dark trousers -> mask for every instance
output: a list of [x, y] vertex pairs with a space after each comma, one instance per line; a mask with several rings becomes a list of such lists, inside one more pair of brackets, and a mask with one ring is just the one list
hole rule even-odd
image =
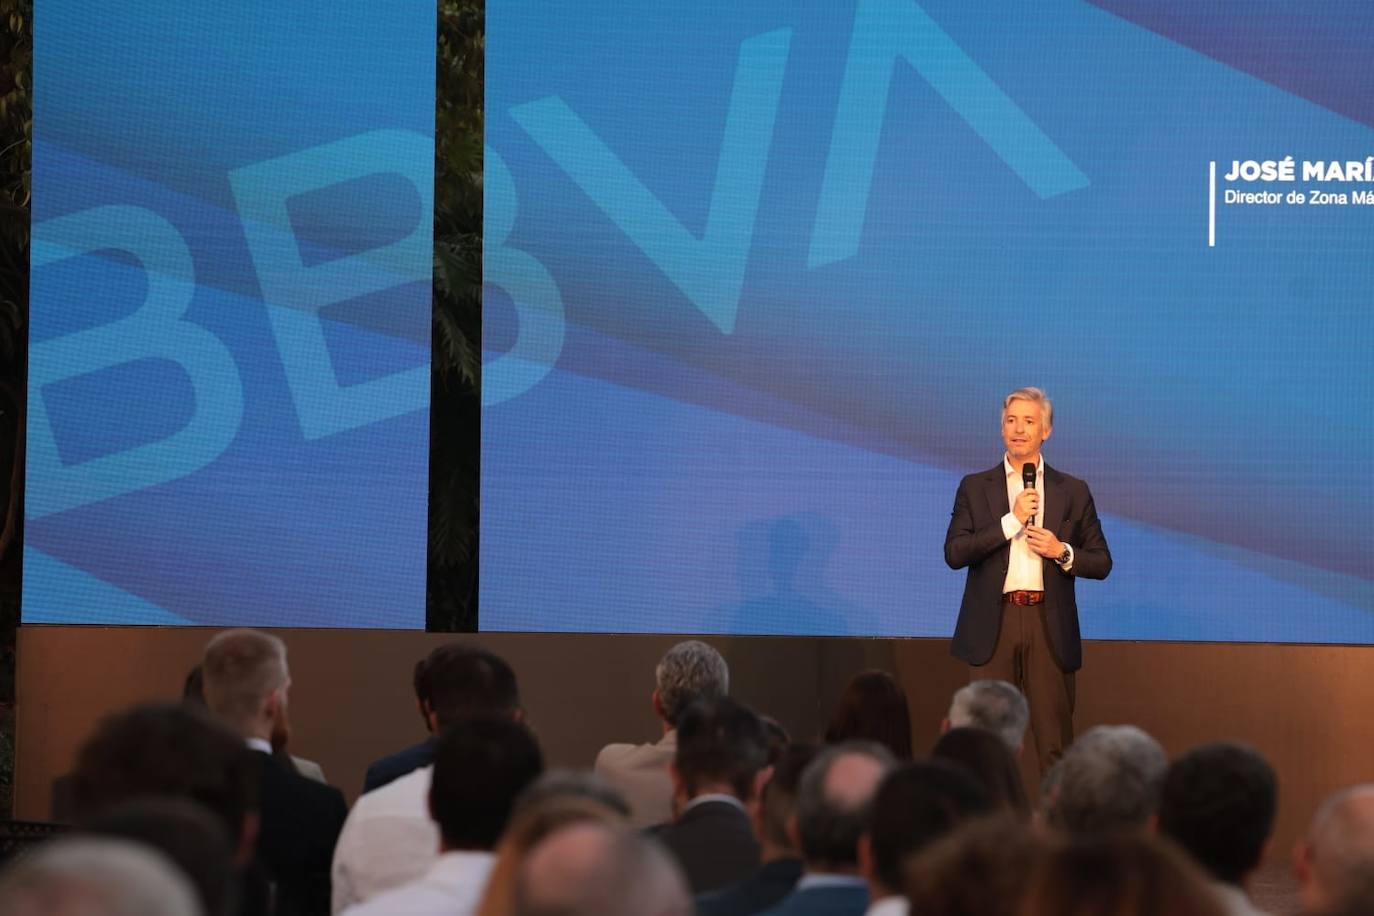
[[1020, 606], [1004, 601], [1002, 605], [1002, 623], [994, 655], [986, 664], [971, 668], [971, 680], [994, 679], [1011, 683], [1025, 694], [1029, 707], [1030, 726], [1042, 778], [1073, 739], [1072, 715], [1075, 703], [1074, 672], [1064, 672], [1055, 656], [1049, 641], [1042, 605]]

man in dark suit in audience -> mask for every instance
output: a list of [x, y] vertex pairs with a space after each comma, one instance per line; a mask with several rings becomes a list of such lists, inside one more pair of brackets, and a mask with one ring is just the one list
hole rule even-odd
[[858, 854], [859, 841], [869, 828], [873, 797], [886, 774], [895, 766], [895, 759], [885, 747], [869, 742], [851, 742], [824, 749], [804, 772], [799, 785], [794, 830], [805, 861], [805, 871], [794, 891], [775, 907], [764, 912], [770, 916], [863, 916], [870, 898], [865, 880], [860, 871]]
[[865, 916], [907, 916], [906, 900], [901, 894], [904, 864], [910, 857], [968, 820], [991, 812], [992, 807], [986, 791], [973, 775], [954, 763], [940, 759], [907, 764], [889, 773], [879, 787], [873, 801], [869, 828], [859, 845], [860, 867], [868, 882], [870, 905]]
[[744, 880], [698, 897], [696, 903], [698, 916], [751, 916], [774, 906], [791, 892], [802, 875], [803, 863], [791, 829], [795, 814], [795, 800], [801, 774], [818, 752], [813, 745], [793, 745], [785, 750], [760, 794], [760, 801], [754, 816], [754, 830], [760, 845], [762, 866]]
[[756, 800], [761, 774], [765, 776], [770, 743], [766, 728], [757, 713], [725, 696], [712, 700], [700, 700], [690, 705], [678, 720], [676, 754], [669, 769], [680, 814], [674, 822], [656, 830], [657, 836], [682, 865], [692, 894], [701, 894], [744, 879], [759, 866], [760, 849], [752, 828], [749, 807]]
[[288, 691], [291, 683], [284, 642], [262, 631], [241, 629], [222, 632], [208, 643], [202, 661], [206, 706], [240, 736], [256, 754], [260, 781], [260, 831], [257, 850], [276, 887], [277, 912], [299, 916], [323, 916], [330, 911], [329, 869], [335, 843], [348, 809], [339, 790], [299, 775], [274, 756], [270, 739], [286, 715]]
[[429, 658], [447, 648], [441, 646], [425, 658], [418, 661], [413, 672], [412, 683], [419, 713], [429, 734], [425, 739], [419, 743], [379, 759], [369, 765], [365, 774], [363, 794], [372, 791], [433, 762], [436, 729], [432, 698], [428, 681]]

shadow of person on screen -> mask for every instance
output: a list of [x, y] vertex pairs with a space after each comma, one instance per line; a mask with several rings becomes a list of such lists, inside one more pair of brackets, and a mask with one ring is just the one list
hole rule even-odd
[[848, 605], [823, 584], [825, 567], [838, 541], [838, 531], [830, 520], [816, 514], [760, 520], [744, 526], [738, 533], [737, 573], [743, 602], [717, 610], [718, 619], [727, 621], [728, 632], [752, 634], [818, 634], [851, 635], [864, 630], [859, 620], [867, 615]]

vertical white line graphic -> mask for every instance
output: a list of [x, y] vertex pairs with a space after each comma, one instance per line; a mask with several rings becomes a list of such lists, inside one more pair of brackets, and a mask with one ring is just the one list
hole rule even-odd
[[1212, 160], [1209, 167], [1209, 192], [1208, 215], [1208, 247], [1215, 247], [1216, 178], [1216, 161]]

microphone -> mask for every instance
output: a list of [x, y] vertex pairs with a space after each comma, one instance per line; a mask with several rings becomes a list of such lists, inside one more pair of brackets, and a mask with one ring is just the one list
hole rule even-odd
[[[1023, 486], [1025, 489], [1036, 490], [1037, 465], [1028, 462], [1023, 464], [1022, 475]], [[1034, 523], [1036, 515], [1032, 514], [1027, 520], [1026, 525], [1028, 526]]]

